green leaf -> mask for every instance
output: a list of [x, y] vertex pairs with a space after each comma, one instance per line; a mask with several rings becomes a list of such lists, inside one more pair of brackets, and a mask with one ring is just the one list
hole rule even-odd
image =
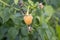
[[2, 24], [3, 21], [1, 17], [0, 18], [0, 23]]
[[47, 5], [46, 5], [44, 9], [45, 13], [48, 17], [46, 19], [47, 23], [48, 21], [52, 16], [55, 11], [52, 7], [53, 6]]
[[[44, 40], [45, 40], [44, 35], [45, 37], [45, 29], [39, 27], [37, 28], [38, 34], [39, 34], [41, 39]], [[38, 37], [38, 39], [39, 39], [39, 38]]]
[[14, 2], [17, 6], [19, 0], [14, 0]]
[[[31, 37], [34, 40], [41, 38], [41, 37], [39, 37], [39, 33], [37, 31], [34, 31], [33, 36]], [[33, 38], [32, 37], [33, 37]], [[39, 38], [38, 38], [39, 37]]]
[[57, 33], [58, 37], [59, 40], [60, 40], [60, 25], [57, 25], [56, 28]]
[[3, 20], [3, 23], [7, 22], [9, 19], [9, 15], [10, 17], [9, 12], [9, 8], [5, 8], [2, 12], [1, 10], [0, 16]]
[[22, 15], [20, 13], [16, 13], [16, 14], [10, 16], [10, 17], [13, 21], [15, 24], [20, 25], [22, 21]]
[[32, 1], [30, 0], [28, 0], [29, 3], [32, 7], [34, 5]]
[[1, 26], [0, 29], [0, 40], [4, 37], [5, 33], [9, 30], [6, 28], [5, 27], [5, 26]]
[[23, 37], [22, 40], [29, 40], [28, 37]]
[[23, 36], [27, 36], [28, 35], [28, 31], [27, 27], [22, 27], [21, 30], [21, 32]]
[[18, 33], [18, 31], [15, 27], [11, 27], [8, 31], [8, 38], [12, 39], [11, 40], [15, 39]]
[[48, 5], [46, 5], [44, 9], [45, 9], [45, 11], [48, 15], [52, 15], [54, 12], [54, 8], [53, 10], [52, 6]]
[[51, 33], [49, 29], [47, 29], [46, 32], [48, 39], [50, 40], [52, 36], [52, 31]]

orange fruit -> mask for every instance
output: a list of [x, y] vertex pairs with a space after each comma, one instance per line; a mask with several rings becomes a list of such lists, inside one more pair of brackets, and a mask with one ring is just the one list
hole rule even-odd
[[28, 25], [29, 25], [33, 22], [32, 21], [33, 18], [31, 14], [27, 14], [29, 15], [25, 15], [24, 18], [24, 22]]

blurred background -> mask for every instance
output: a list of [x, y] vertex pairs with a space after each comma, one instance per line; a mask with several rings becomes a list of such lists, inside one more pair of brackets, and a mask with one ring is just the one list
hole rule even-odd
[[[60, 0], [0, 0], [0, 40], [60, 40]], [[31, 29], [29, 29], [29, 28], [26, 23], [25, 23], [23, 18], [25, 14], [28, 10], [27, 11], [28, 7], [29, 7], [29, 14], [30, 14], [33, 16], [33, 20], [31, 24], [30, 23]], [[43, 8], [41, 9], [39, 5], [41, 2], [43, 6]]]

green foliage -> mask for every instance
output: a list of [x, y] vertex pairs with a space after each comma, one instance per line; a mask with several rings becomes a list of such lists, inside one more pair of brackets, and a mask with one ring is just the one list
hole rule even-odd
[[18, 0], [14, 0], [14, 2], [17, 6], [18, 3]]
[[[45, 1], [43, 0], [43, 2], [46, 2], [46, 6], [45, 4], [43, 9], [40, 9], [39, 4], [39, 2], [33, 3], [36, 1], [27, 0], [29, 1], [23, 1], [23, 5], [24, 6], [20, 7], [21, 3], [19, 6], [19, 0], [0, 0], [0, 40], [60, 40], [60, 31], [59, 33], [60, 26], [56, 26], [59, 25], [60, 25], [60, 20], [59, 22], [60, 16], [60, 10], [59, 5], [60, 7], [59, 3], [56, 2], [59, 2], [55, 0], [54, 2], [54, 0], [50, 0], [46, 1], [46, 0]], [[31, 26], [33, 30], [31, 31], [29, 31], [29, 30], [26, 24], [25, 24], [23, 19], [24, 15], [24, 14], [21, 9], [23, 9], [23, 11], [27, 11], [27, 8], [30, 7], [29, 9], [29, 13], [32, 14], [33, 18], [33, 21], [31, 25], [29, 26]], [[55, 10], [56, 9], [58, 10]]]

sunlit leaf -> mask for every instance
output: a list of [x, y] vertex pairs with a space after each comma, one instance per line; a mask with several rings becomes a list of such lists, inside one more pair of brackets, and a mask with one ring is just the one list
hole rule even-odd
[[52, 16], [55, 11], [52, 7], [53, 6], [48, 5], [46, 7], [45, 5], [44, 11], [45, 9], [45, 13], [48, 17], [46, 19], [47, 22]]
[[14, 2], [17, 6], [19, 0], [14, 0]]

